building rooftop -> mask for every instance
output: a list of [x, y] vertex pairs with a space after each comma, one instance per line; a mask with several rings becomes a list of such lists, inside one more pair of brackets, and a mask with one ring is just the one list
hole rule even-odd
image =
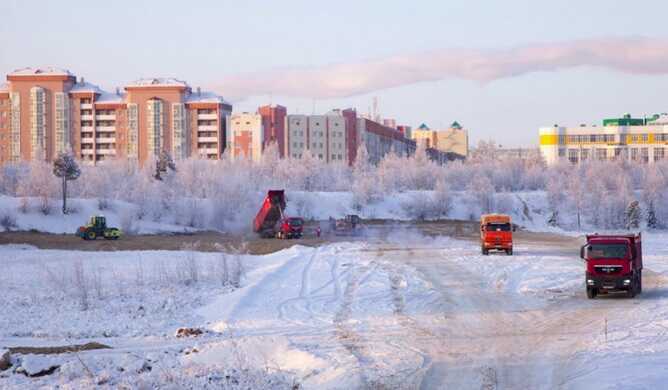
[[22, 76], [45, 75], [54, 75], [75, 76], [69, 70], [55, 67], [39, 67], [37, 68], [28, 67], [24, 68], [18, 69], [9, 74], [11, 76]]
[[462, 126], [456, 121], [455, 121], [449, 126], [453, 129], [462, 129]]
[[205, 92], [197, 92], [189, 94], [185, 99], [186, 103], [222, 103], [229, 104], [223, 97], [213, 92], [203, 91]]
[[162, 87], [188, 87], [188, 84], [184, 81], [173, 78], [143, 78], [134, 81], [125, 87], [149, 87], [153, 86]]
[[99, 87], [93, 84], [86, 82], [82, 81], [74, 85], [70, 92], [88, 92], [93, 93], [102, 94], [103, 92]]
[[102, 90], [100, 95], [96, 100], [95, 98], [95, 103], [123, 103], [124, 101], [124, 95], [120, 95], [115, 93], [111, 93], [103, 91]]

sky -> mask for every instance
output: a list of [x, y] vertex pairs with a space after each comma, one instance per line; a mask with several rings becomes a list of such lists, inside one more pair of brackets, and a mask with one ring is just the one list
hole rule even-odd
[[378, 113], [401, 124], [442, 128], [456, 120], [468, 129], [472, 143], [490, 139], [504, 146], [536, 146], [540, 126], [592, 124], [628, 112], [639, 116], [668, 111], [664, 90], [668, 92], [668, 2], [661, 0], [570, 0], [552, 1], [530, 0], [318, 1], [314, 0], [252, 1], [52, 1], [6, 0], [0, 1], [0, 73], [4, 75], [15, 69], [50, 65], [64, 68], [110, 91], [141, 77], [177, 77], [193, 86], [218, 92], [233, 103], [234, 111], [255, 111], [258, 105], [271, 103], [285, 105], [290, 113], [322, 113], [334, 108], [356, 107], [359, 113], [369, 113], [374, 98], [378, 99]]

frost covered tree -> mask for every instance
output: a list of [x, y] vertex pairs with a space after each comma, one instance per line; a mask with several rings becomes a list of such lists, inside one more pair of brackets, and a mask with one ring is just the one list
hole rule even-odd
[[658, 228], [658, 223], [656, 215], [655, 207], [653, 202], [649, 202], [647, 206], [648, 207], [647, 216], [647, 227], [650, 229], [654, 229]]
[[162, 173], [167, 172], [168, 167], [171, 171], [176, 171], [176, 166], [171, 156], [167, 151], [163, 150], [160, 154], [156, 161], [155, 171], [154, 178], [157, 180], [163, 180], [161, 174]]
[[353, 182], [351, 188], [353, 196], [354, 207], [360, 210], [374, 199], [377, 188], [373, 172], [374, 170], [369, 161], [368, 153], [365, 145], [363, 142], [358, 148], [356, 158], [352, 170]]
[[76, 161], [72, 155], [68, 153], [60, 153], [53, 164], [53, 174], [62, 180], [62, 210], [63, 214], [68, 214], [67, 205], [67, 182], [75, 180], [79, 178], [81, 174], [81, 171]]
[[494, 197], [495, 189], [490, 179], [485, 174], [477, 174], [470, 183], [468, 189], [476, 197], [482, 213], [490, 213], [494, 208]]
[[586, 195], [582, 179], [577, 171], [576, 171], [571, 174], [568, 180], [566, 190], [569, 196], [569, 200], [572, 202], [576, 212], [577, 224], [578, 230], [581, 230], [581, 218], [582, 210], [584, 206], [585, 202], [585, 195]]
[[640, 225], [641, 217], [641, 211], [639, 203], [636, 199], [635, 201], [630, 202], [627, 208], [626, 213], [626, 229], [629, 230], [634, 229], [638, 229]]

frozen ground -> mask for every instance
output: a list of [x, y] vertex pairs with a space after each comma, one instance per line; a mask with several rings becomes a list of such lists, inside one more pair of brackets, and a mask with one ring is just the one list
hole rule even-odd
[[[335, 243], [316, 248], [296, 247], [266, 256], [228, 256], [212, 253], [153, 251], [135, 252], [88, 252], [41, 250], [25, 246], [0, 247], [0, 308], [0, 347], [64, 345], [98, 341], [114, 348], [53, 356], [14, 354], [14, 368], [0, 373], [0, 388], [20, 388], [41, 386], [131, 388], [158, 386], [167, 387], [290, 388], [297, 382], [307, 389], [403, 388], [660, 388], [668, 377], [668, 300], [665, 234], [645, 234], [645, 292], [635, 301], [615, 296], [589, 301], [584, 295], [583, 268], [576, 245], [561, 247], [538, 240], [516, 244], [516, 256], [480, 256], [477, 244], [448, 238], [430, 239], [402, 230], [385, 240], [365, 243]], [[195, 338], [176, 338], [173, 333], [181, 326], [206, 328], [206, 334]], [[31, 379], [15, 370], [33, 372], [58, 366], [52, 374]], [[82, 280], [87, 290], [87, 310], [83, 310]], [[242, 272], [239, 289], [234, 275]]]

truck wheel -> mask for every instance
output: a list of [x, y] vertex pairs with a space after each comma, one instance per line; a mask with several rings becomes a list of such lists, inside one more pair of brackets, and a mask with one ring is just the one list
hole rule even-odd
[[95, 232], [94, 231], [90, 231], [86, 233], [86, 236], [88, 240], [95, 240], [97, 237]]
[[489, 250], [488, 250], [484, 248], [481, 249], [482, 255], [487, 255], [489, 254]]
[[639, 271], [638, 276], [637, 291], [640, 295], [642, 292], [642, 271]]
[[513, 249], [511, 248], [509, 249], [507, 249], [506, 252], [507, 255], [512, 256], [513, 254]]
[[588, 299], [592, 299], [596, 298], [597, 294], [597, 289], [592, 287], [593, 288], [587, 287], [587, 289], [586, 290]]
[[633, 284], [631, 285], [627, 291], [627, 297], [630, 298], [634, 298], [636, 295], [637, 282], [634, 280]]

